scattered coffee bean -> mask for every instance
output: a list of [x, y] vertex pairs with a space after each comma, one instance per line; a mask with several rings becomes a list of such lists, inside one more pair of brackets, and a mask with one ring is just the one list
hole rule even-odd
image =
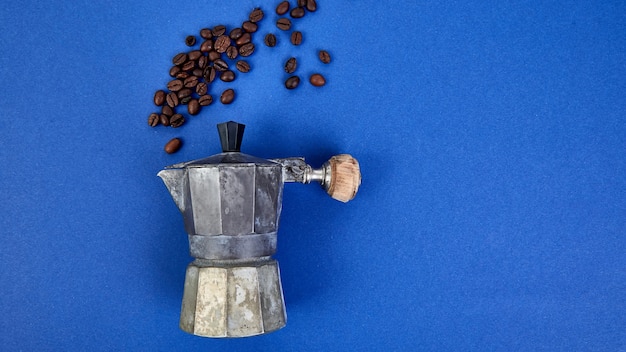
[[286, 72], [290, 74], [296, 71], [297, 65], [297, 61], [295, 57], [292, 57], [286, 61], [284, 68]]
[[200, 109], [200, 107], [199, 103], [197, 99], [191, 99], [188, 103], [187, 107], [189, 115], [196, 115], [199, 113]]
[[318, 56], [321, 62], [322, 62], [325, 64], [327, 64], [331, 62], [331, 58], [329, 53], [328, 52], [324, 50], [320, 50], [318, 54]]
[[253, 33], [257, 31], [258, 29], [258, 25], [255, 23], [249, 21], [245, 21], [242, 25], [243, 30], [249, 33]]
[[280, 2], [276, 8], [276, 14], [281, 15], [283, 15], [289, 11], [290, 5], [288, 1], [282, 1], [281, 4]]
[[243, 60], [239, 60], [241, 61], [237, 61], [236, 66], [237, 70], [243, 73], [246, 73], [250, 71], [250, 67], [249, 63]]
[[228, 70], [229, 66], [228, 65], [225, 61], [221, 59], [218, 59], [213, 62], [213, 66], [215, 70], [222, 72]]
[[181, 140], [178, 138], [173, 138], [165, 144], [164, 149], [165, 152], [169, 154], [173, 154], [179, 150], [182, 144]]
[[159, 115], [160, 123], [164, 126], [170, 126], [170, 117], [164, 114]]
[[216, 40], [214, 44], [214, 46], [215, 50], [219, 53], [224, 53], [231, 44], [231, 40], [228, 36], [224, 35], [220, 35]]
[[183, 64], [182, 69], [184, 71], [189, 71], [194, 69], [195, 67], [195, 61], [188, 61]]
[[213, 48], [214, 43], [213, 42], [211, 39], [207, 39], [201, 44], [200, 49], [201, 52], [208, 52], [212, 50]]
[[307, 2], [306, 6], [307, 10], [311, 12], [315, 12], [317, 9], [317, 7], [316, 0], [307, 0]]
[[220, 79], [225, 82], [232, 82], [236, 77], [234, 72], [230, 70], [226, 70], [220, 75]]
[[181, 70], [180, 72], [176, 74], [176, 78], [183, 80], [189, 77], [190, 76], [189, 73], [186, 72]]
[[208, 85], [204, 82], [200, 82], [195, 88], [196, 93], [200, 96], [207, 94], [208, 90]]
[[183, 83], [186, 88], [195, 88], [195, 87], [198, 83], [198, 77], [194, 76], [191, 76], [186, 79], [185, 79]]
[[291, 27], [291, 21], [287, 18], [281, 18], [277, 20], [276, 25], [279, 29], [285, 31], [290, 29]]
[[207, 56], [203, 55], [197, 60], [197, 65], [199, 69], [203, 70], [205, 68], [209, 61]]
[[210, 61], [212, 62], [216, 60], [221, 58], [221, 54], [218, 53], [214, 50], [210, 50], [212, 51], [209, 51], [207, 56], [209, 60]]
[[178, 53], [180, 54], [175, 55], [172, 61], [174, 65], [181, 65], [187, 61], [187, 54], [183, 53]]
[[195, 61], [203, 55], [202, 51], [198, 50], [195, 50], [188, 53], [188, 60], [193, 61]]
[[293, 18], [302, 18], [305, 14], [304, 8], [302, 7], [297, 7], [293, 9], [292, 9], [290, 13], [290, 16]]
[[166, 93], [162, 90], [157, 90], [154, 95], [154, 98], [153, 98], [155, 106], [162, 106], [165, 100], [165, 97]]
[[202, 77], [203, 73], [203, 70], [199, 68], [197, 68], [192, 71], [192, 75], [198, 77], [198, 78]]
[[180, 104], [186, 105], [192, 98], [191, 96], [186, 96], [188, 97], [185, 97], [181, 99], [180, 100]]
[[233, 46], [231, 46], [227, 49], [226, 53], [227, 57], [232, 60], [237, 59], [235, 58], [239, 55], [237, 47]]
[[190, 47], [194, 46], [196, 43], [196, 37], [191, 35], [188, 35], [185, 40], [185, 44]]
[[204, 71], [203, 77], [207, 83], [210, 83], [214, 81], [216, 76], [216, 70], [211, 66], [207, 66]]
[[179, 99], [183, 99], [184, 98], [192, 95], [192, 89], [188, 88], [184, 88], [177, 92], [177, 96]]
[[307, 0], [297, 0], [297, 6], [300, 7], [305, 7], [307, 3]]
[[218, 37], [222, 35], [226, 32], [226, 27], [223, 25], [217, 25], [212, 29], [212, 33], [214, 37]]
[[172, 108], [174, 108], [179, 105], [179, 99], [176, 92], [171, 92], [167, 94], [166, 101], [168, 106]]
[[229, 33], [229, 37], [233, 40], [236, 40], [242, 36], [243, 34], [243, 30], [240, 28], [235, 28]]
[[269, 33], [265, 36], [264, 41], [265, 45], [269, 46], [267, 47], [272, 47], [276, 46], [277, 40], [275, 35], [271, 33]]
[[211, 95], [207, 94], [205, 95], [203, 95], [198, 99], [200, 106], [206, 106], [210, 105], [213, 101], [213, 99]]
[[251, 35], [248, 33], [244, 33], [241, 37], [236, 40], [236, 44], [239, 46], [246, 44], [251, 42]]
[[256, 8], [250, 13], [249, 18], [250, 22], [256, 23], [263, 19], [264, 15], [263, 11], [259, 8]]
[[160, 121], [160, 119], [159, 114], [155, 113], [151, 113], [149, 116], [148, 121], [148, 125], [152, 127], [154, 127], [158, 125]]
[[162, 112], [161, 110], [162, 115], [164, 115], [168, 117], [172, 116], [174, 113], [173, 109], [167, 105], [164, 105], [162, 108]]
[[208, 28], [204, 28], [200, 30], [200, 36], [205, 39], [212, 39], [213, 35], [212, 30]]
[[233, 101], [235, 97], [235, 93], [233, 89], [226, 89], [221, 95], [220, 100], [222, 104], [231, 104]]
[[312, 75], [311, 75], [309, 80], [312, 85], [318, 87], [324, 86], [326, 82], [324, 77], [320, 74], [314, 74]]
[[170, 123], [171, 127], [176, 128], [177, 128], [183, 125], [185, 121], [184, 117], [180, 114], [174, 114], [170, 119]]
[[239, 54], [244, 57], [250, 56], [254, 51], [255, 49], [255, 47], [253, 43], [249, 43], [245, 44], [239, 48]]
[[176, 92], [183, 88], [183, 83], [181, 80], [177, 79], [170, 81], [167, 85], [167, 87], [170, 91], [175, 92]]
[[292, 44], [298, 46], [296, 45], [300, 45], [302, 42], [302, 33], [299, 31], [294, 31], [293, 33], [292, 31], [291, 37], [290, 39]]
[[174, 66], [170, 69], [169, 74], [171, 77], [175, 77], [181, 70], [182, 69], [178, 66]]
[[288, 89], [294, 89], [298, 86], [300, 82], [300, 78], [297, 76], [290, 76], [285, 82], [285, 87]]

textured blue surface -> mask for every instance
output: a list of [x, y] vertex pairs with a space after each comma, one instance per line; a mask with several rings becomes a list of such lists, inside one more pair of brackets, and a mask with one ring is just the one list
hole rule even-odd
[[[303, 46], [295, 48], [274, 26], [276, 1], [169, 1], [49, 1], [6, 2], [0, 12], [0, 117], [0, 350], [13, 351], [218, 351], [626, 351], [626, 6], [621, 1], [462, 1], [436, 2], [319, 1], [319, 10], [295, 23], [305, 36]], [[362, 162], [363, 182], [358, 198], [345, 205], [328, 198], [317, 186], [286, 185], [278, 254], [289, 318], [286, 328], [266, 336], [234, 340], [213, 340], [187, 335], [177, 328], [188, 249], [181, 216], [156, 174], [163, 166], [220, 152], [215, 123], [232, 119], [248, 124], [242, 151], [262, 157], [304, 156], [316, 166], [335, 153], [350, 152]], [[182, 40], [205, 26], [238, 24], [259, 4], [267, 13], [254, 40], [258, 51], [249, 59], [254, 70], [229, 85], [240, 93], [232, 106], [212, 105], [179, 130], [147, 127], [153, 91], [165, 86], [172, 55], [186, 49]], [[292, 54], [299, 59], [303, 84], [293, 92], [284, 89], [283, 62]], [[164, 155], [162, 145], [176, 135], [186, 142], [178, 154]], [[323, 73], [329, 83], [320, 90], [309, 85], [305, 77], [316, 71]], [[278, 34], [279, 45], [271, 50], [260, 43], [269, 30]], [[328, 49], [334, 60], [325, 66], [316, 59], [317, 49]], [[212, 92], [216, 97], [226, 85], [220, 82]]]

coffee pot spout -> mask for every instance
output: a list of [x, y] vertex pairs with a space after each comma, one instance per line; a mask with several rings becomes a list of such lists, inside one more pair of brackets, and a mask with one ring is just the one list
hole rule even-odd
[[166, 169], [161, 171], [157, 174], [162, 180], [165, 184], [169, 191], [174, 201], [182, 213], [185, 209], [184, 195], [185, 185], [186, 176], [185, 178], [185, 170], [183, 169], [171, 168], [173, 169]]

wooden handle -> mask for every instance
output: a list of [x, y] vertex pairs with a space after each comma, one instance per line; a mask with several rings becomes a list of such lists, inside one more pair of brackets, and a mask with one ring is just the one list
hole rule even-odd
[[361, 183], [361, 175], [358, 161], [349, 154], [341, 154], [332, 157], [328, 162], [331, 173], [330, 183], [327, 188], [327, 193], [333, 198], [342, 202], [347, 202], [353, 199], [355, 196]]

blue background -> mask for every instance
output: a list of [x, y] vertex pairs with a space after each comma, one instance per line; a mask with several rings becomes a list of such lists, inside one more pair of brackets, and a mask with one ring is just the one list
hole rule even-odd
[[[620, 1], [460, 1], [404, 2], [319, 0], [319, 10], [294, 23], [304, 33], [304, 45], [295, 48], [274, 26], [276, 1], [49, 1], [4, 2], [0, 11], [0, 81], [3, 87], [0, 102], [0, 349], [7, 351], [100, 351], [140, 350], [149, 351], [449, 351], [626, 351], [626, 5]], [[242, 151], [265, 158], [303, 156], [316, 167], [336, 153], [350, 153], [360, 160], [364, 181], [355, 201], [345, 204], [334, 201], [316, 186], [286, 184], [278, 252], [289, 324], [278, 332], [255, 338], [214, 340], [187, 335], [177, 328], [186, 265], [191, 261], [181, 216], [156, 173], [167, 165], [220, 152], [215, 123], [233, 119], [247, 124]], [[146, 124], [155, 90], [166, 86], [172, 56], [187, 49], [183, 38], [215, 24], [239, 25], [255, 5], [267, 12], [254, 39], [258, 51], [248, 59], [254, 69], [231, 84], [217, 83], [211, 92], [215, 96], [228, 85], [239, 93], [230, 107], [215, 103], [179, 129], [151, 128]], [[293, 91], [284, 90], [283, 62], [292, 55], [300, 60], [301, 87]], [[176, 155], [162, 152], [164, 143], [177, 135], [186, 143]], [[315, 71], [327, 76], [327, 86], [314, 88], [305, 79]], [[264, 33], [277, 32], [279, 45], [272, 49], [261, 45]], [[323, 66], [315, 56], [318, 49], [328, 49], [334, 61]]]

